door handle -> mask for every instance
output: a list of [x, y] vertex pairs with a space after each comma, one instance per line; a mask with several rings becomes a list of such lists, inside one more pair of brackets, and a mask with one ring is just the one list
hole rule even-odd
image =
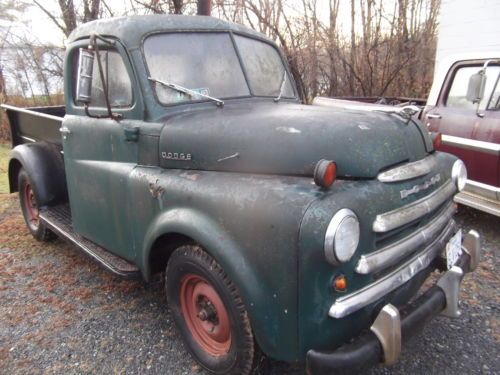
[[125, 126], [123, 130], [124, 130], [125, 138], [127, 141], [134, 142], [138, 140], [139, 136], [140, 128], [137, 126]]
[[439, 114], [426, 114], [426, 118], [429, 119], [440, 119], [443, 117]]

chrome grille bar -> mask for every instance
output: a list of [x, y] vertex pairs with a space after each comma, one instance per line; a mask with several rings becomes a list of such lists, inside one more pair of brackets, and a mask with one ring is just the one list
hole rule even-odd
[[440, 212], [436, 218], [417, 231], [406, 237], [381, 249], [366, 255], [362, 255], [355, 269], [358, 274], [367, 274], [379, 271], [389, 266], [394, 264], [414, 251], [424, 244], [426, 244], [440, 233], [452, 217], [455, 211], [454, 203], [450, 203], [445, 209]]
[[427, 174], [435, 168], [436, 164], [436, 159], [435, 155], [430, 155], [416, 162], [407, 163], [393, 168], [384, 172], [379, 173], [377, 177], [379, 181], [388, 183], [409, 180], [415, 178], [420, 177]]
[[329, 316], [333, 318], [342, 318], [353, 313], [366, 306], [378, 300], [387, 294], [393, 291], [408, 281], [421, 271], [427, 268], [444, 247], [446, 242], [455, 231], [456, 226], [454, 221], [451, 220], [441, 234], [426, 248], [417, 255], [406, 262], [393, 272], [371, 284], [351, 294], [344, 297], [338, 298], [329, 310]]
[[451, 198], [456, 191], [456, 186], [449, 180], [439, 188], [427, 196], [407, 205], [388, 212], [377, 215], [373, 223], [372, 228], [374, 232], [386, 232], [411, 222], [434, 210], [435, 209], [447, 200]]

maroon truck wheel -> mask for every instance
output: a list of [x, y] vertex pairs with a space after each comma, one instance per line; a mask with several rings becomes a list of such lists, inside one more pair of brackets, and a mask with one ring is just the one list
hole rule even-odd
[[236, 288], [219, 264], [208, 254], [198, 246], [181, 246], [171, 255], [166, 272], [166, 289], [168, 302], [174, 319], [187, 346], [196, 359], [205, 369], [217, 374], [248, 374], [252, 370], [254, 355], [254, 340], [247, 312]]
[[22, 194], [24, 194], [24, 200], [23, 200], [25, 208], [26, 214], [26, 221], [28, 226], [34, 230], [38, 230], [39, 224], [39, 211], [34, 192], [30, 183], [25, 183]]
[[28, 173], [23, 169], [21, 169], [18, 176], [18, 183], [20, 204], [26, 224], [30, 232], [37, 240], [44, 241], [49, 241], [55, 238], [55, 234], [48, 229], [46, 227], [40, 219], [39, 215], [40, 211], [40, 206], [36, 197], [36, 187], [30, 179]]
[[182, 278], [180, 289], [180, 299], [182, 315], [191, 334], [196, 342], [207, 352], [214, 356], [220, 356], [228, 353], [231, 345], [231, 328], [227, 311], [220, 297], [214, 287], [201, 277], [194, 274], [187, 274]]

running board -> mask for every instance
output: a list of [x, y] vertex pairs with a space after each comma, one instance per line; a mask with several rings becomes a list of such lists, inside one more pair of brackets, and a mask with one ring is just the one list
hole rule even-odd
[[107, 250], [91, 241], [81, 236], [75, 232], [72, 226], [71, 214], [69, 205], [57, 205], [59, 206], [47, 207], [40, 214], [40, 218], [45, 225], [58, 236], [70, 242], [75, 245], [86, 254], [102, 265], [107, 270], [119, 276], [130, 279], [140, 278], [141, 274], [137, 266], [122, 258], [113, 254]]

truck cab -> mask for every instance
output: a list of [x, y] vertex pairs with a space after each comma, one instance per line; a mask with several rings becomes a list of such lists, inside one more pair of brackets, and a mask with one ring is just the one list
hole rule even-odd
[[455, 198], [458, 202], [495, 215], [500, 217], [500, 82], [500, 53], [490, 53], [483, 52], [451, 55], [441, 61], [422, 117], [430, 131], [441, 133], [443, 142], [439, 149], [457, 155], [466, 165], [470, 176], [464, 190]]
[[[14, 141], [8, 173], [12, 192], [19, 191], [21, 207], [29, 230], [38, 240], [50, 240], [55, 235], [68, 240], [109, 270], [124, 277], [142, 277], [147, 283], [156, 275], [164, 275], [168, 304], [188, 349], [204, 368], [217, 374], [249, 374], [258, 350], [281, 361], [304, 363], [310, 373], [355, 372], [381, 362], [389, 364], [396, 362], [403, 342], [436, 314], [458, 317], [458, 292], [463, 275], [478, 266], [480, 248], [478, 232], [461, 233], [453, 219], [455, 193], [464, 187], [466, 168], [457, 157], [436, 151], [425, 126], [404, 113], [301, 105], [291, 73], [275, 42], [245, 27], [210, 17], [168, 16], [136, 16], [96, 21], [80, 26], [69, 38], [65, 62], [65, 107], [21, 109], [6, 105]], [[431, 272], [437, 269], [444, 272], [437, 283], [409, 305]]]

